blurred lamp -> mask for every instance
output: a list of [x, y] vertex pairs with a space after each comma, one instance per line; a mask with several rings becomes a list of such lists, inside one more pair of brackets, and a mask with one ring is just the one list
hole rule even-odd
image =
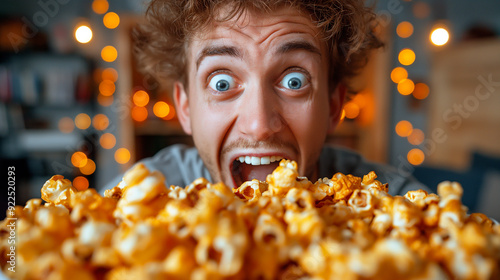
[[75, 38], [78, 42], [83, 44], [87, 43], [91, 41], [93, 35], [92, 31], [88, 25], [83, 24], [76, 28], [76, 29], [74, 34]]

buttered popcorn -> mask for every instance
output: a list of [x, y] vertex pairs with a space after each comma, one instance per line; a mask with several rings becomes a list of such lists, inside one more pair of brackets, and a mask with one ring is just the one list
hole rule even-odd
[[48, 180], [42, 188], [42, 199], [33, 199], [15, 209], [17, 221], [17, 269], [15, 273], [6, 270], [9, 250], [7, 220], [0, 225], [0, 256], [3, 273], [14, 279], [488, 279], [500, 279], [500, 226], [481, 213], [467, 214], [467, 208], [460, 203], [463, 191], [458, 183], [444, 182], [439, 185], [437, 195], [420, 190], [408, 192], [405, 196], [392, 196], [387, 193], [388, 186], [377, 180], [374, 171], [361, 177], [338, 173], [313, 183], [298, 174], [295, 161], [282, 160], [278, 168], [263, 181], [251, 180], [232, 190], [221, 183], [213, 184], [201, 177], [184, 188], [177, 186], [165, 186], [163, 174], [149, 171], [143, 164], [138, 164], [124, 175], [122, 182], [102, 196], [92, 189], [78, 192], [67, 179], [57, 175]]

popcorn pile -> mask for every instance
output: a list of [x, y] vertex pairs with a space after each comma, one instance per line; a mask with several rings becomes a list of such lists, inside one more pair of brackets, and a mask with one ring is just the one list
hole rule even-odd
[[0, 257], [3, 273], [9, 277], [19, 279], [319, 279], [500, 279], [500, 225], [496, 225], [484, 215], [476, 213], [467, 216], [467, 208], [461, 204], [462, 188], [458, 183], [443, 182], [438, 187], [438, 194], [429, 194], [422, 190], [408, 192], [404, 197], [387, 194], [387, 184], [379, 183], [373, 171], [362, 178], [338, 173], [331, 178], [323, 178], [314, 183], [298, 175], [296, 162], [282, 160], [278, 168], [263, 182], [256, 180], [246, 182], [233, 191], [222, 183], [212, 184], [201, 177], [184, 188], [164, 185], [164, 178], [159, 172], [150, 172], [140, 163], [124, 175], [121, 183], [101, 196], [93, 189], [78, 192], [66, 178], [56, 175], [46, 182], [42, 189], [42, 199], [29, 200], [25, 207], [17, 206], [15, 210], [17, 219], [17, 269], [14, 274], [6, 269], [7, 253], [9, 249], [7, 219], [0, 226]]

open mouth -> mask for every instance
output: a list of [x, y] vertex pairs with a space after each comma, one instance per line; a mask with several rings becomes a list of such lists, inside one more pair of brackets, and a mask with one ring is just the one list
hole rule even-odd
[[250, 180], [255, 179], [262, 181], [265, 181], [268, 174], [270, 174], [279, 166], [279, 162], [284, 158], [280, 156], [265, 156], [261, 157], [253, 156], [240, 156], [233, 161], [230, 168], [234, 183], [236, 188], [243, 183]]

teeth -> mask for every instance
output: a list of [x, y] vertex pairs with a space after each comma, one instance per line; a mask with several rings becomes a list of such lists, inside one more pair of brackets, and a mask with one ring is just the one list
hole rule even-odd
[[263, 157], [245, 156], [240, 156], [238, 159], [239, 162], [248, 164], [253, 165], [265, 165], [269, 164], [273, 162], [279, 161], [284, 158], [277, 156], [267, 156]]

